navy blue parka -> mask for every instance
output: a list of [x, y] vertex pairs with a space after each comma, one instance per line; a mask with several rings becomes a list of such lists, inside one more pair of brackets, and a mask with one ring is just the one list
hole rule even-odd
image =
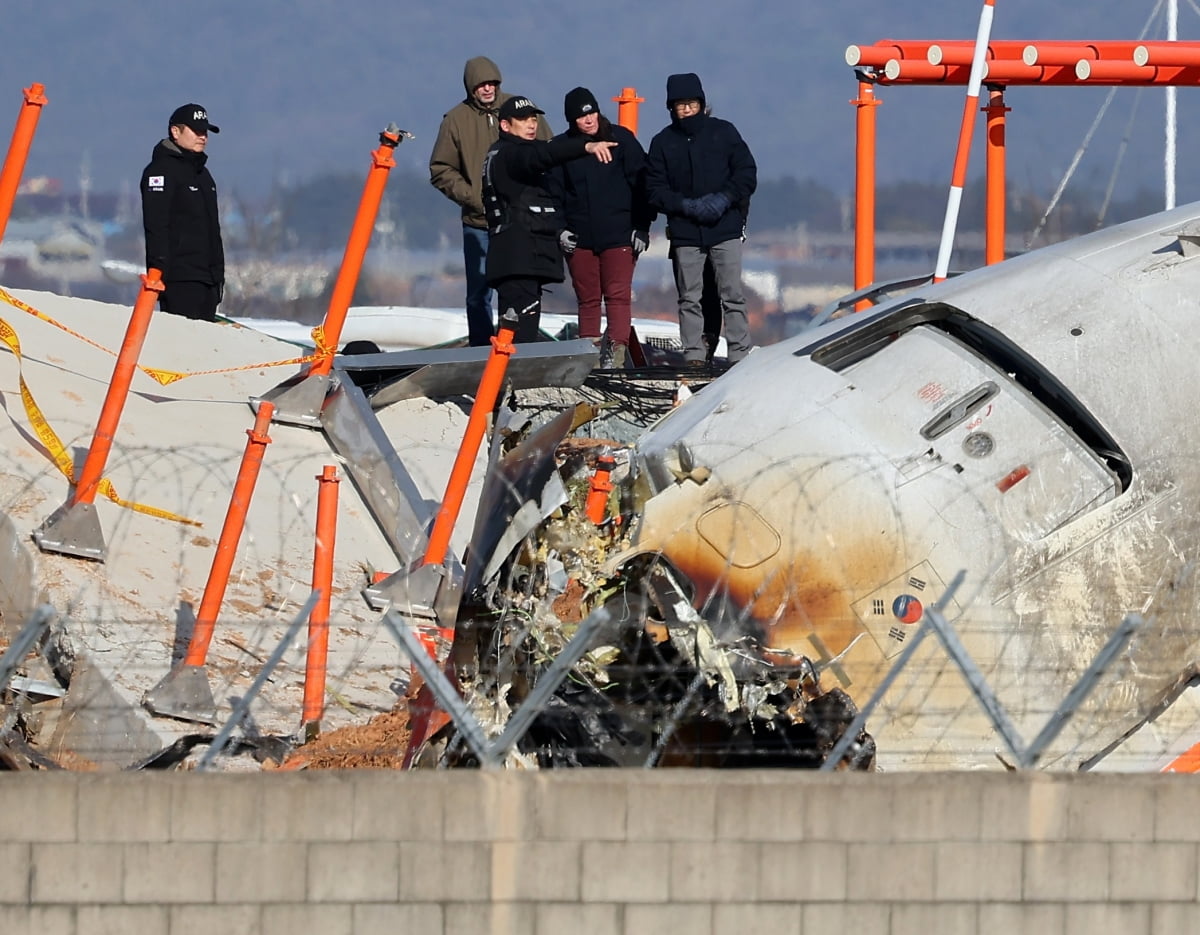
[[[650, 204], [666, 216], [672, 245], [707, 247], [742, 237], [751, 197], [757, 185], [756, 164], [748, 146], [732, 123], [702, 112], [682, 119], [673, 116], [672, 123], [653, 137], [647, 159], [646, 187]], [[683, 215], [683, 199], [722, 192], [730, 199], [730, 207], [714, 224], [701, 224]]]

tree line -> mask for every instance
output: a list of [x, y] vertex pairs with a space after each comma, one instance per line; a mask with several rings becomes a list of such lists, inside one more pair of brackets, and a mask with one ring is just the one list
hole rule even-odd
[[[343, 248], [364, 187], [361, 176], [329, 173], [271, 193], [268, 204], [258, 209], [233, 195], [245, 224], [245, 248], [266, 253], [291, 250], [325, 251]], [[750, 234], [801, 228], [814, 232], [845, 232], [853, 229], [854, 200], [815, 179], [788, 177], [761, 180], [750, 207]], [[458, 209], [431, 186], [423, 173], [392, 170], [376, 231], [396, 245], [418, 250], [433, 250], [460, 242]], [[1142, 190], [1122, 199], [1108, 202], [1099, 188], [1083, 186], [1063, 193], [1045, 228], [1049, 240], [1076, 235], [1152, 212], [1161, 206], [1161, 195]], [[948, 190], [945, 185], [905, 180], [880, 184], [876, 192], [876, 230], [882, 232], [936, 232], [942, 228]], [[1030, 233], [1041, 224], [1050, 196], [1009, 185], [1006, 210], [1008, 231]], [[961, 231], [984, 228], [985, 185], [981, 179], [965, 188], [958, 227]]]
[[[221, 197], [227, 247], [263, 258], [292, 252], [321, 253], [343, 249], [363, 191], [362, 175], [332, 172], [289, 185], [277, 185], [264, 195], [245, 197], [236, 188]], [[431, 186], [424, 172], [392, 169], [376, 226], [376, 238], [396, 247], [413, 250], [457, 249], [461, 239], [458, 209]], [[752, 235], [798, 229], [827, 233], [852, 231], [854, 223], [854, 199], [815, 179], [788, 177], [761, 180], [751, 204], [749, 230]], [[1144, 190], [1110, 202], [1099, 185], [1082, 184], [1063, 193], [1044, 228], [1043, 242], [1080, 234], [1159, 210], [1162, 195]], [[903, 180], [879, 184], [876, 193], [876, 230], [880, 232], [925, 233], [941, 231], [948, 193], [945, 184]], [[1029, 234], [1042, 224], [1050, 196], [1009, 184], [1005, 221], [1009, 232]], [[79, 212], [82, 206], [78, 193], [21, 194], [14, 205], [13, 218], [45, 217]], [[87, 210], [94, 219], [123, 219], [125, 229], [111, 233], [117, 241], [140, 238], [140, 214], [135, 203], [122, 206], [116, 194], [92, 193]], [[985, 186], [981, 178], [966, 186], [958, 230], [981, 230], [984, 225]]]

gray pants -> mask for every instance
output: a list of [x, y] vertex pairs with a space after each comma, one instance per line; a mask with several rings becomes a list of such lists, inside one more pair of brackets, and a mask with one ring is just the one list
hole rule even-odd
[[706, 257], [712, 261], [722, 307], [729, 362], [735, 363], [743, 359], [751, 348], [742, 281], [742, 241], [736, 238], [710, 247], [673, 246], [673, 266], [677, 290], [681, 340], [686, 361], [704, 361], [706, 357], [703, 335], [704, 323], [701, 301]]

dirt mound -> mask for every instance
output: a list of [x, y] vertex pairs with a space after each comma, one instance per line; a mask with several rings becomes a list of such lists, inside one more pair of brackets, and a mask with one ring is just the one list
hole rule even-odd
[[324, 734], [290, 754], [279, 768], [286, 770], [311, 769], [397, 769], [401, 766], [409, 738], [409, 715], [406, 701], [401, 701], [391, 711], [378, 715], [366, 724], [346, 727]]

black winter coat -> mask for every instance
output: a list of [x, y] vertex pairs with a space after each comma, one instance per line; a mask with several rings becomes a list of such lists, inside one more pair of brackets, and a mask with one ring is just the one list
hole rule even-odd
[[[565, 276], [558, 234], [563, 230], [562, 211], [558, 210], [550, 189], [549, 170], [555, 166], [586, 155], [587, 138], [526, 141], [502, 132], [485, 157], [484, 200], [485, 210], [490, 210], [487, 193], [489, 184], [505, 209], [505, 220], [497, 233], [489, 216], [490, 235], [486, 263], [486, 278], [489, 285], [511, 277], [533, 278], [545, 282], [563, 282]], [[532, 204], [539, 210], [528, 210]]]
[[147, 268], [160, 268], [164, 282], [194, 281], [223, 286], [225, 276], [223, 247], [219, 223], [215, 181], [205, 166], [207, 155], [183, 150], [165, 138], [154, 147], [152, 159], [143, 171], [140, 185], [143, 215]]
[[593, 159], [574, 161], [554, 169], [555, 193], [563, 205], [566, 227], [577, 235], [579, 248], [598, 252], [615, 247], [630, 246], [632, 231], [648, 231], [658, 213], [647, 202], [645, 191], [645, 152], [634, 134], [627, 129], [601, 118], [601, 129], [596, 137], [588, 137], [573, 127], [557, 138], [605, 139], [617, 142], [613, 161], [605, 164]]
[[[670, 238], [673, 245], [709, 247], [742, 236], [750, 202], [757, 183], [756, 165], [750, 150], [732, 123], [701, 113], [671, 123], [652, 138], [647, 159], [647, 195], [652, 206], [667, 216]], [[730, 200], [731, 206], [719, 220], [712, 224], [700, 224], [682, 215], [682, 200], [722, 191]]]

